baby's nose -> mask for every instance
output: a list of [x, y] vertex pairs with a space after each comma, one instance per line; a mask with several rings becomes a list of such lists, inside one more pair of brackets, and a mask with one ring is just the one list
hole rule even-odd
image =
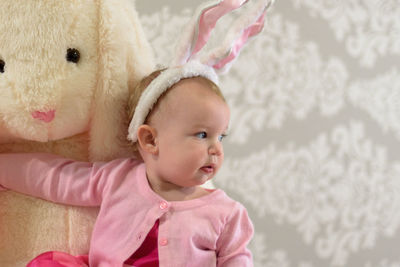
[[220, 156], [223, 152], [223, 148], [221, 143], [219, 142], [220, 143], [216, 143], [210, 146], [209, 151], [210, 154], [213, 155]]
[[38, 119], [47, 123], [51, 122], [54, 119], [55, 115], [55, 110], [51, 110], [49, 111], [44, 112], [40, 111], [35, 111], [31, 113], [31, 114], [34, 119]]

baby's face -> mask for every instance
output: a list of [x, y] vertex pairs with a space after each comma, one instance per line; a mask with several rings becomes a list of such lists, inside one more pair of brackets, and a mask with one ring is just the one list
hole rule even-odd
[[159, 160], [157, 166], [157, 174], [161, 179], [182, 187], [189, 187], [203, 184], [214, 176], [219, 169], [223, 161], [224, 156], [222, 139], [226, 133], [229, 123], [230, 115], [229, 108], [222, 98], [210, 89], [208, 84], [199, 78], [184, 79], [174, 86], [162, 100], [159, 104], [159, 108], [156, 112], [151, 120], [157, 132], [157, 139], [159, 150]]

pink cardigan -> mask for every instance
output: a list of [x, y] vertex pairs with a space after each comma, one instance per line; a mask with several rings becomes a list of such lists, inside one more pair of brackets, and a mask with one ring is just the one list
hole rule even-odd
[[138, 249], [157, 219], [159, 219], [158, 247], [160, 266], [180, 267], [187, 266], [236, 266], [241, 267], [252, 266], [251, 253], [246, 247], [253, 234], [253, 226], [244, 207], [230, 198], [222, 191], [218, 189], [203, 197], [186, 201], [166, 201], [152, 191], [147, 181], [144, 163], [131, 159], [120, 159], [105, 163], [101, 162], [96, 163], [78, 162], [48, 154], [0, 154], [0, 185], [22, 193], [59, 203], [83, 206], [100, 206], [100, 210], [93, 230], [89, 254], [90, 267], [118, 267]]

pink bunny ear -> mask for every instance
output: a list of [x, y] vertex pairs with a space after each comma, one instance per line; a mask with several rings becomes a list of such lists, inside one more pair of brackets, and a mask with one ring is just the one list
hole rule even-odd
[[221, 73], [227, 71], [230, 67], [235, 58], [236, 59], [244, 45], [249, 41], [249, 38], [258, 34], [263, 30], [265, 15], [268, 8], [273, 4], [274, 0], [253, 0], [254, 5], [242, 15], [230, 26], [225, 39], [221, 44], [221, 45], [215, 48], [210, 52], [205, 53], [201, 58], [200, 61], [207, 65], [212, 66], [213, 68]]
[[195, 41], [194, 40], [195, 45], [191, 54], [192, 56], [196, 54], [207, 42], [210, 36], [212, 31], [215, 27], [217, 22], [221, 17], [230, 12], [240, 7], [244, 4], [248, 2], [248, 0], [224, 0], [217, 4], [207, 8], [202, 11], [200, 15], [198, 20], [197, 33], [197, 37]]
[[[275, 0], [223, 0], [216, 4], [200, 9], [199, 15], [189, 24], [188, 29], [181, 39], [181, 44], [176, 54], [176, 59], [174, 65], [182, 65], [192, 59], [197, 60], [204, 64], [212, 67], [221, 72], [226, 71], [235, 58], [239, 55], [241, 49], [247, 42], [249, 38], [260, 33], [264, 25], [264, 19], [266, 11], [272, 4]], [[208, 52], [201, 51], [210, 38], [211, 33], [215, 27], [218, 20], [226, 14], [252, 1], [251, 7], [246, 9], [240, 17], [232, 24], [227, 26], [227, 32], [225, 40], [219, 46]]]
[[182, 65], [189, 61], [196, 53], [200, 51], [207, 42], [210, 36], [212, 31], [215, 27], [218, 20], [226, 14], [240, 7], [250, 0], [223, 0], [218, 3], [205, 7], [203, 6], [196, 12], [197, 16], [195, 15], [193, 20], [189, 24], [180, 39], [176, 53], [176, 56], [172, 64], [177, 66]]
[[242, 48], [247, 42], [249, 38], [261, 32], [263, 28], [264, 24], [265, 11], [262, 14], [256, 22], [244, 30], [241, 36], [234, 41], [231, 45], [231, 47], [230, 51], [227, 55], [227, 56], [221, 59], [216, 63], [212, 66], [216, 69], [221, 69], [236, 58], [239, 54]]

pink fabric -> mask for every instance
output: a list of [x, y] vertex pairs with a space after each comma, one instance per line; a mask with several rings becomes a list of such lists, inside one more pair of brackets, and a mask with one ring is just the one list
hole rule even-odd
[[93, 230], [89, 255], [90, 267], [122, 267], [125, 261], [138, 249], [156, 221], [159, 220], [158, 247], [159, 265], [175, 267], [184, 266], [198, 267], [209, 266], [252, 266], [251, 252], [246, 247], [253, 234], [253, 228], [245, 208], [239, 203], [231, 199], [222, 191], [218, 189], [207, 195], [193, 200], [168, 202], [152, 191], [147, 181], [145, 165], [141, 162], [131, 159], [120, 159], [105, 163], [101, 162], [96, 163], [78, 162], [48, 154], [0, 154], [0, 184], [6, 188], [55, 202], [73, 205], [100, 206], [100, 210]]
[[55, 251], [49, 251], [51, 252], [46, 252], [42, 254], [41, 254], [28, 263], [26, 267], [88, 267], [88, 260], [87, 256], [78, 256], [76, 257], [63, 252]]
[[[129, 259], [125, 261], [125, 264], [132, 266], [139, 267], [159, 267], [158, 252], [158, 247], [157, 243], [158, 233], [159, 220], [157, 220], [142, 244], [137, 251], [133, 253]], [[63, 252], [55, 251], [49, 251], [41, 254], [28, 263], [26, 267], [89, 267], [88, 257], [87, 255], [77, 256], [73, 256], [69, 254]]]
[[159, 220], [157, 220], [155, 224], [140, 247], [129, 259], [125, 261], [125, 263], [136, 267], [159, 267], [158, 252], [158, 247], [157, 243], [158, 235], [158, 230]]

